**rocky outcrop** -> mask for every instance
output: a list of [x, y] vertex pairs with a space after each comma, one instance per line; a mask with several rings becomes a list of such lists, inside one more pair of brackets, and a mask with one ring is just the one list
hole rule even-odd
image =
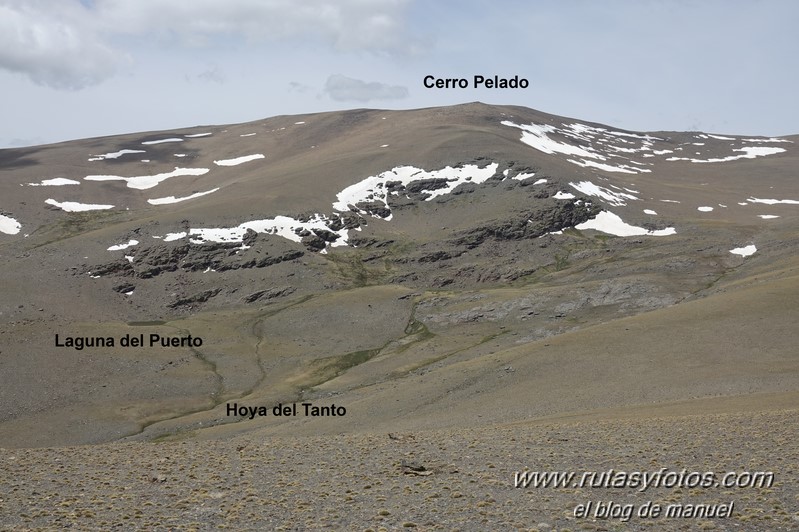
[[175, 308], [191, 306], [201, 303], [207, 302], [211, 298], [217, 295], [221, 292], [221, 288], [206, 290], [186, 298], [181, 298], [169, 304], [168, 307], [175, 309]]
[[258, 259], [251, 259], [240, 263], [234, 262], [230, 262], [224, 263], [213, 269], [219, 272], [223, 271], [252, 268], [262, 268], [288, 261], [296, 259], [303, 256], [305, 252], [298, 250], [291, 250], [279, 255], [268, 256]]
[[453, 253], [441, 250], [440, 250], [424, 255], [416, 260], [421, 263], [430, 262], [437, 262], [441, 260], [445, 260], [450, 259], [460, 254], [453, 254]]
[[[134, 258], [132, 262], [124, 258], [88, 268], [86, 272], [92, 275], [134, 277], [141, 279], [149, 279], [167, 272], [183, 271], [192, 272], [202, 272], [210, 270], [220, 271], [236, 270], [242, 268], [262, 268], [303, 257], [303, 250], [291, 249], [278, 253], [271, 252], [263, 256], [246, 259], [241, 255], [242, 245], [238, 243], [211, 243], [209, 244], [183, 244], [172, 246], [165, 244], [158, 244], [147, 248], [137, 247], [129, 251]], [[255, 233], [249, 231], [245, 238], [251, 245], [255, 245]], [[324, 236], [333, 235], [337, 237], [334, 233], [320, 230]]]
[[537, 237], [550, 232], [559, 231], [566, 228], [570, 228], [582, 223], [597, 215], [601, 210], [600, 206], [595, 206], [583, 199], [557, 205], [548, 209], [536, 212], [529, 220], [530, 224], [528, 230], [532, 235]]
[[93, 266], [83, 273], [95, 276], [118, 276], [122, 277], [127, 276], [131, 276], [135, 274], [133, 267], [127, 259], [122, 258], [108, 263]]
[[391, 211], [383, 202], [360, 202], [355, 205], [360, 211], [365, 213], [371, 216], [379, 217], [385, 219], [391, 215]]
[[123, 283], [118, 285], [114, 286], [113, 290], [116, 292], [121, 293], [129, 293], [135, 290], [135, 285], [131, 283]]
[[296, 288], [289, 286], [282, 287], [278, 287], [256, 291], [241, 299], [246, 303], [251, 303], [259, 301], [269, 300], [289, 295], [295, 292]]
[[471, 249], [480, 245], [488, 239], [505, 240], [517, 240], [527, 238], [537, 238], [547, 233], [557, 231], [575, 226], [586, 221], [597, 214], [602, 209], [582, 200], [551, 205], [529, 213], [522, 213], [513, 218], [493, 221], [481, 226], [465, 231], [452, 241], [453, 245], [462, 246]]

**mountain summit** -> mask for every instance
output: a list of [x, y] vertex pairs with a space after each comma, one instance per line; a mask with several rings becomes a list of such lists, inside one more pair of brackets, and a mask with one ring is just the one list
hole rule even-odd
[[[0, 310], [3, 322], [3, 405], [0, 438], [9, 445], [45, 445], [156, 437], [202, 427], [207, 430], [320, 431], [401, 423], [434, 426], [479, 422], [470, 412], [488, 398], [500, 406], [502, 422], [600, 407], [743, 393], [785, 391], [796, 383], [797, 373], [774, 375], [770, 369], [792, 338], [773, 330], [795, 318], [796, 308], [781, 303], [788, 292], [765, 295], [794, 275], [798, 198], [796, 137], [770, 138], [695, 132], [633, 132], [522, 108], [473, 104], [406, 111], [359, 110], [270, 118], [249, 123], [88, 139], [35, 148], [1, 150], [0, 252], [5, 288]], [[228, 403], [278, 404], [332, 396], [372, 406], [349, 409], [346, 418], [295, 427], [290, 420], [261, 419], [246, 423], [224, 411]], [[532, 382], [582, 391], [542, 402], [537, 392], [509, 394], [515, 385], [527, 391]], [[741, 298], [735, 318], [710, 312], [729, 298]], [[604, 394], [609, 382], [638, 382], [622, 394]], [[589, 378], [600, 368], [612, 368], [608, 383]], [[386, 387], [400, 386], [396, 401], [386, 402]], [[697, 311], [706, 316], [705, 332], [695, 330]], [[751, 366], [752, 344], [766, 358]], [[762, 304], [774, 318], [748, 314]], [[184, 342], [192, 334], [201, 344]]]

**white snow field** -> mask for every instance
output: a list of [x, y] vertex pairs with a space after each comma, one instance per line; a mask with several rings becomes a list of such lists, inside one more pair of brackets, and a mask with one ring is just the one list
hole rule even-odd
[[[522, 130], [521, 141], [544, 153], [571, 155], [582, 159], [568, 158], [568, 162], [583, 167], [588, 167], [610, 172], [633, 174], [651, 172], [649, 168], [642, 167], [651, 164], [634, 161], [622, 154], [632, 154], [642, 152], [653, 152], [654, 142], [664, 140], [657, 137], [604, 129], [578, 123], [564, 124], [559, 127], [546, 124], [518, 124], [505, 120], [500, 124]], [[610, 161], [611, 158], [618, 158], [637, 165], [633, 166], [626, 164], [613, 164], [597, 161]], [[563, 142], [555, 139], [549, 134], [556, 134], [571, 140], [573, 142]], [[593, 145], [596, 140], [597, 146]]]
[[[318, 214], [305, 222], [286, 216], [277, 216], [271, 219], [256, 220], [245, 222], [235, 227], [225, 228], [192, 228], [187, 232], [191, 243], [200, 244], [207, 242], [227, 243], [232, 242], [242, 242], [247, 230], [250, 229], [256, 232], [277, 235], [295, 242], [301, 242], [302, 238], [296, 231], [320, 229], [339, 234], [339, 239], [332, 243], [333, 247], [347, 245], [348, 229], [342, 229], [334, 232], [327, 227], [327, 217]], [[164, 241], [175, 240], [179, 238], [170, 238], [168, 234]]]
[[265, 158], [264, 154], [255, 154], [251, 155], [243, 156], [231, 159], [213, 161], [215, 165], [222, 166], [235, 166], [247, 162], [259, 159]]
[[573, 199], [575, 198], [574, 194], [562, 191], [558, 191], [555, 195], [551, 196], [555, 199], [567, 200], [568, 199]]
[[123, 244], [114, 245], [107, 248], [108, 251], [112, 251], [123, 250], [129, 247], [134, 246], [139, 244], [139, 240], [132, 239], [128, 242]]
[[753, 203], [759, 203], [771, 205], [778, 204], [794, 204], [799, 205], [799, 200], [784, 199], [780, 200], [774, 199], [762, 199], [751, 197], [746, 201]]
[[614, 192], [604, 187], [599, 186], [589, 181], [584, 181], [576, 183], [572, 182], [568, 184], [584, 194], [597, 197], [614, 206], [626, 206], [626, 200], [639, 200], [639, 198], [631, 194], [620, 192]]
[[[705, 159], [673, 156], [665, 159], [667, 161], [688, 161], [696, 163], [713, 163], [756, 158], [784, 152], [784, 148], [765, 146], [744, 146], [745, 143], [793, 142], [786, 139], [745, 139], [703, 134], [694, 135], [694, 139], [702, 139], [704, 142], [687, 142], [675, 147], [673, 142], [655, 136], [617, 131], [576, 123], [555, 125], [551, 124], [518, 124], [504, 119], [500, 124], [520, 129], [522, 133], [520, 141], [546, 154], [561, 154], [574, 156], [566, 161], [584, 168], [592, 168], [607, 172], [634, 174], [652, 172], [647, 166], [654, 164], [634, 160], [630, 157], [637, 153], [646, 159], [682, 151], [684, 146], [696, 146], [703, 149], [723, 147], [727, 151], [738, 142], [740, 147], [732, 149], [733, 154], [725, 157], [715, 157]], [[702, 151], [695, 151], [695, 155], [702, 156]], [[732, 144], [723, 141], [734, 141]]]
[[55, 178], [43, 180], [39, 183], [27, 183], [27, 186], [55, 186], [76, 185], [80, 185], [80, 181], [73, 180], [59, 177], [60, 178]]
[[114, 205], [91, 204], [87, 204], [76, 202], [59, 202], [53, 199], [46, 199], [45, 203], [56, 207], [68, 212], [81, 212], [95, 210], [102, 210], [114, 208]]
[[193, 199], [210, 194], [219, 190], [218, 187], [211, 190], [202, 192], [195, 193], [188, 196], [177, 198], [174, 196], [170, 196], [162, 198], [148, 199], [147, 202], [153, 205], [158, 205], [178, 203], [184, 201]]
[[668, 161], [689, 161], [695, 163], [707, 163], [726, 162], [741, 159], [753, 159], [758, 157], [776, 154], [787, 151], [783, 148], [775, 147], [742, 147], [744, 148], [734, 149], [732, 151], [745, 153], [742, 155], [733, 155], [721, 158], [700, 159], [692, 158], [672, 157], [665, 159]]
[[126, 154], [145, 153], [145, 150], [139, 150], [123, 149], [116, 152], [112, 152], [104, 154], [96, 155], [92, 155], [87, 161], [98, 161], [108, 159], [116, 159]]
[[176, 142], [181, 142], [185, 139], [179, 138], [167, 138], [165, 139], [155, 140], [142, 142], [141, 144], [146, 145], [153, 145], [165, 143]]
[[169, 233], [163, 237], [164, 242], [169, 242], [179, 240], [186, 237], [188, 233], [186, 232], [178, 232], [174, 233]]
[[730, 253], [738, 255], [745, 257], [753, 255], [757, 250], [756, 246], [753, 244], [742, 247], [736, 248], [729, 251]]
[[[369, 176], [341, 190], [332, 204], [333, 211], [344, 212], [355, 211], [365, 215], [382, 218], [376, 214], [371, 214], [358, 208], [359, 203], [381, 202], [390, 212], [383, 220], [389, 221], [393, 218], [388, 201], [389, 193], [386, 183], [397, 182], [405, 186], [423, 180], [431, 180], [429, 189], [422, 188], [421, 192], [426, 193], [425, 201], [450, 193], [458, 186], [465, 183], [482, 183], [496, 175], [499, 163], [491, 163], [482, 168], [476, 165], [467, 165], [458, 168], [448, 167], [429, 171], [411, 166], [400, 166], [373, 176]], [[191, 243], [200, 244], [207, 242], [242, 242], [248, 229], [261, 233], [272, 234], [297, 242], [302, 240], [300, 233], [316, 229], [330, 231], [340, 237], [329, 245], [333, 247], [347, 245], [349, 231], [344, 228], [333, 232], [328, 226], [329, 219], [326, 215], [317, 213], [311, 219], [304, 221], [281, 215], [266, 219], [247, 221], [233, 227], [194, 227], [186, 231], [169, 233], [164, 236], [153, 236], [166, 242], [189, 238]], [[603, 210], [595, 218], [577, 226], [578, 229], [593, 229], [617, 236], [665, 236], [677, 233], [673, 227], [657, 230], [650, 230], [624, 223], [618, 215]], [[638, 191], [624, 188], [628, 192], [614, 191], [588, 181], [569, 183], [572, 187], [584, 194], [594, 196], [612, 205], [619, 206], [626, 205], [626, 201], [641, 199], [632, 194]], [[164, 204], [187, 200], [217, 191], [216, 189], [182, 198], [170, 197], [147, 200], [152, 204]], [[264, 156], [242, 157], [214, 162], [233, 165]], [[569, 192], [559, 191], [552, 198], [563, 200], [574, 199], [575, 195]], [[533, 173], [519, 173], [511, 179], [525, 179], [533, 177]], [[534, 184], [546, 184], [547, 179], [539, 179]], [[506, 178], [510, 175], [510, 168], [501, 173]], [[620, 132], [613, 132], [620, 136], [635, 136]], [[650, 215], [656, 211], [645, 210]]]
[[[443, 187], [424, 191], [430, 195], [424, 201], [449, 193], [461, 184], [469, 182], [478, 184], [484, 182], [495, 174], [498, 167], [498, 163], [492, 163], [481, 169], [476, 165], [468, 165], [458, 168], [446, 167], [440, 170], [427, 171], [411, 166], [400, 166], [374, 176], [370, 176], [346, 188], [337, 194], [337, 201], [333, 203], [333, 209], [342, 212], [346, 212], [357, 203], [375, 201], [383, 203], [388, 209], [386, 183], [390, 181], [398, 181], [406, 186], [412, 182], [427, 179], [444, 179], [448, 182]], [[385, 220], [391, 220], [391, 213]]]
[[[447, 167], [436, 171], [428, 171], [410, 166], [398, 167], [374, 176], [370, 176], [346, 188], [337, 194], [337, 201], [332, 204], [333, 209], [340, 212], [349, 212], [357, 203], [375, 201], [382, 202], [388, 209], [386, 183], [390, 181], [399, 181], [406, 185], [422, 179], [446, 179], [445, 187], [427, 191], [426, 201], [449, 192], [462, 183], [481, 183], [495, 175], [498, 167], [498, 163], [492, 163], [483, 168], [471, 164], [460, 168]], [[234, 227], [222, 228], [191, 228], [186, 232], [169, 233], [162, 237], [165, 242], [178, 240], [189, 237], [191, 243], [200, 244], [207, 242], [241, 242], [248, 229], [261, 233], [272, 234], [297, 242], [303, 239], [297, 232], [311, 231], [315, 229], [329, 231], [340, 236], [330, 247], [347, 246], [349, 231], [345, 228], [333, 232], [328, 226], [329, 219], [326, 215], [317, 213], [307, 221], [301, 221], [288, 216], [279, 215], [273, 218], [248, 221]], [[191, 198], [170, 198], [160, 198], [164, 204]], [[390, 220], [393, 215], [389, 215], [385, 220]]]
[[21, 228], [21, 224], [13, 218], [5, 215], [0, 215], [0, 232], [7, 234], [13, 235], [18, 234]]
[[608, 211], [601, 211], [596, 217], [574, 227], [581, 230], [592, 229], [613, 235], [622, 237], [635, 236], [666, 236], [676, 234], [675, 228], [671, 227], [665, 229], [650, 231], [644, 228], [631, 225], [626, 223], [617, 215]]
[[198, 176], [206, 174], [210, 170], [206, 168], [181, 168], [177, 167], [171, 172], [164, 173], [148, 176], [144, 176], [124, 177], [112, 175], [90, 175], [83, 178], [88, 181], [113, 181], [115, 180], [126, 181], [129, 188], [143, 190], [155, 187], [161, 182], [171, 177], [184, 176]]

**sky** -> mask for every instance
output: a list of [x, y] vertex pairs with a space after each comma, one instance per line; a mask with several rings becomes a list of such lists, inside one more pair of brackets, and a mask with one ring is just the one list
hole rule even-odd
[[[273, 116], [359, 108], [406, 109], [473, 102], [520, 105], [551, 113], [636, 131], [695, 130], [716, 133], [774, 136], [799, 133], [799, 108], [796, 104], [799, 4], [792, 0], [389, 0], [0, 0], [0, 148], [27, 146], [88, 137], [251, 121]], [[474, 75], [524, 78], [530, 83], [526, 89], [488, 89], [471, 87]], [[427, 76], [468, 79], [469, 88], [426, 88], [422, 80]]]

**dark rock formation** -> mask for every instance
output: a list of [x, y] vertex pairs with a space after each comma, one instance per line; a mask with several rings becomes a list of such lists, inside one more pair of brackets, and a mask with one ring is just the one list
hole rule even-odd
[[186, 298], [181, 298], [167, 305], [171, 308], [175, 308], [193, 305], [199, 303], [204, 303], [221, 292], [221, 288], [209, 289]]
[[294, 292], [295, 292], [296, 288], [289, 286], [282, 287], [278, 287], [257, 291], [243, 298], [243, 301], [247, 303], [252, 303], [261, 300], [269, 300], [289, 295]]

